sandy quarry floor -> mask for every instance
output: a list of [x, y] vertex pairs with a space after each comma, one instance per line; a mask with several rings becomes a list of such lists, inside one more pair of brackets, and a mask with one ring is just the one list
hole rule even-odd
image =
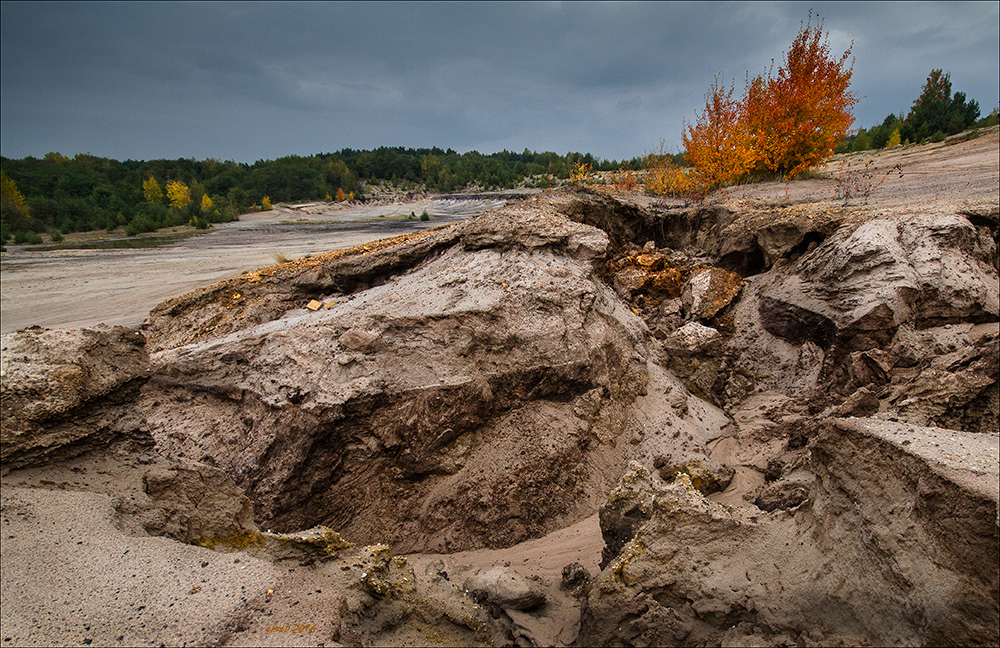
[[[421, 201], [391, 204], [350, 206], [317, 203], [295, 207], [280, 206], [271, 211], [243, 215], [238, 222], [217, 225], [208, 232], [164, 247], [143, 249], [37, 251], [25, 246], [11, 246], [0, 257], [0, 332], [7, 333], [31, 325], [61, 328], [76, 328], [99, 324], [137, 325], [161, 301], [238, 274], [275, 263], [274, 252], [292, 259], [455, 222], [500, 206], [501, 200], [426, 199]], [[425, 209], [432, 218], [428, 221], [405, 218], [412, 212], [419, 216]]]
[[[324, 645], [308, 635], [267, 633], [267, 628], [284, 624], [323, 624], [336, 601], [328, 573], [276, 565], [239, 554], [225, 554], [179, 544], [162, 537], [126, 536], [113, 526], [112, 496], [126, 488], [128, 475], [118, 462], [97, 458], [68, 467], [44, 466], [4, 485], [3, 622], [0, 645], [50, 645], [60, 643], [107, 645], [198, 643], [209, 635], [224, 645]], [[291, 259], [453, 222], [498, 206], [498, 202], [437, 200], [392, 205], [280, 207], [271, 212], [246, 215], [239, 222], [218, 226], [209, 233], [167, 247], [142, 250], [31, 251], [12, 246], [0, 258], [2, 333], [34, 324], [69, 328], [98, 324], [137, 324], [162, 300], [274, 262], [274, 251]], [[850, 204], [872, 206], [915, 201], [996, 199], [1000, 178], [997, 129], [969, 142], [894, 149], [874, 156], [856, 155], [833, 161], [821, 171], [832, 177], [789, 183], [760, 184], [728, 189], [725, 199], [776, 201], [830, 200], [838, 190], [838, 182], [874, 158], [873, 184], [898, 163], [904, 175], [891, 174], [871, 196], [851, 199]], [[558, 588], [561, 567], [576, 560], [595, 574], [603, 543], [596, 515], [569, 527], [507, 549], [408, 557], [417, 574], [434, 574], [446, 567], [455, 583], [477, 568], [503, 563], [543, 582], [552, 607], [531, 627], [539, 644], [568, 644], [575, 636], [580, 603]], [[419, 215], [425, 209], [434, 217], [429, 221], [398, 219], [412, 211]], [[230, 625], [224, 633], [205, 631], [221, 619]], [[656, 200], [635, 195], [638, 202]]]
[[[211, 232], [164, 247], [147, 249], [34, 251], [23, 246], [10, 246], [0, 257], [0, 334], [32, 325], [63, 328], [92, 326], [98, 323], [136, 325], [161, 301], [241, 273], [273, 264], [275, 251], [291, 259], [454, 222], [500, 206], [501, 200], [430, 199], [394, 204], [349, 206], [315, 203], [244, 215], [239, 222], [217, 225]], [[812, 201], [829, 199], [841, 204], [844, 186], [851, 184], [856, 194], [847, 203], [856, 206], [948, 199], [951, 192], [955, 201], [995, 196], [1000, 184], [1000, 154], [997, 144], [999, 131], [995, 126], [971, 141], [948, 142], [839, 156], [819, 169], [820, 178], [789, 183], [775, 182], [727, 188], [716, 200]], [[404, 218], [412, 212], [419, 216], [425, 209], [433, 217], [428, 222]], [[628, 197], [640, 203], [667, 202], [638, 194]], [[992, 168], [992, 173], [984, 174], [982, 168]], [[892, 167], [899, 164], [903, 175]]]
[[[342, 560], [307, 568], [295, 563], [274, 563], [242, 553], [218, 552], [140, 533], [125, 534], [116, 526], [113, 499], [108, 493], [122, 494], [141, 487], [135, 457], [93, 455], [78, 460], [20, 471], [15, 480], [4, 480], [2, 507], [3, 550], [0, 554], [0, 583], [4, 597], [0, 646], [103, 645], [206, 645], [247, 646], [306, 646], [341, 645], [330, 641], [332, 610], [337, 610], [343, 598]], [[510, 548], [462, 552], [450, 555], [418, 554], [407, 556], [416, 574], [426, 579], [445, 570], [452, 583], [461, 584], [469, 574], [498, 565], [508, 565], [526, 577], [538, 577], [549, 601], [543, 611], [531, 614], [512, 612], [516, 621], [526, 622], [539, 645], [567, 645], [577, 636], [580, 602], [560, 587], [562, 566], [577, 561], [596, 576], [604, 543], [596, 514], [569, 527]], [[287, 625], [310, 628], [301, 632], [271, 633], [267, 628]], [[411, 637], [400, 637], [399, 645], [422, 645]]]

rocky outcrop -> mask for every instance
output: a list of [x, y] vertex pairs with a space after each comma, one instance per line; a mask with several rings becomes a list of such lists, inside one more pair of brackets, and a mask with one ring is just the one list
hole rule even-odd
[[115, 438], [143, 438], [142, 420], [130, 415], [122, 405], [134, 399], [150, 374], [149, 361], [142, 334], [123, 327], [69, 330], [53, 330], [31, 327], [2, 337], [2, 368], [0, 372], [0, 406], [2, 421], [0, 429], [0, 456], [5, 470], [37, 464], [82, 453], [94, 447], [102, 447]]
[[[845, 225], [794, 264], [786, 264], [751, 282], [733, 312], [737, 331], [730, 344], [729, 376], [759, 376], [758, 389], [776, 387], [793, 395], [825, 392], [830, 399], [844, 399], [863, 387], [880, 398], [879, 409], [914, 423], [965, 426], [958, 421], [985, 420], [985, 430], [996, 429], [979, 414], [995, 407], [997, 384], [989, 356], [996, 357], [995, 329], [998, 318], [998, 281], [992, 261], [996, 242], [961, 214], [932, 212], [916, 217], [883, 215], [859, 225]], [[939, 411], [933, 415], [917, 401], [929, 389]], [[950, 355], [960, 348], [962, 357]]]

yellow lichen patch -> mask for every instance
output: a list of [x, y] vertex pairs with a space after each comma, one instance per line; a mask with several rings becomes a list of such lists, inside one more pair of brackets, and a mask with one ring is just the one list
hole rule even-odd
[[628, 586], [636, 584], [639, 580], [635, 577], [630, 575], [627, 570], [635, 558], [639, 556], [645, 552], [647, 548], [644, 542], [637, 535], [626, 547], [611, 566], [611, 577]]
[[626, 473], [622, 476], [621, 481], [626, 484], [632, 485], [650, 478], [650, 471], [645, 467], [635, 462]]
[[692, 481], [690, 475], [686, 472], [680, 472], [675, 477], [672, 483], [675, 484], [680, 484], [684, 486], [689, 496], [694, 496], [700, 492], [700, 490]]
[[313, 547], [329, 557], [336, 557], [341, 550], [354, 546], [342, 538], [339, 533], [325, 526], [320, 525], [304, 531], [284, 534], [268, 533], [262, 534], [266, 537], [284, 543], [291, 543]]
[[361, 583], [364, 590], [373, 597], [380, 599], [389, 599], [412, 602], [415, 592], [415, 577], [405, 558], [392, 556], [388, 546], [383, 544], [365, 546], [362, 550], [362, 560], [367, 563], [363, 569]]

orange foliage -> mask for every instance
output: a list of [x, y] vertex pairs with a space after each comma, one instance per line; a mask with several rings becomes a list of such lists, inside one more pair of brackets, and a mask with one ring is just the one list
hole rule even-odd
[[759, 75], [747, 83], [743, 98], [738, 101], [732, 98], [733, 88], [727, 88], [716, 78], [707, 94], [705, 107], [693, 125], [686, 124], [682, 137], [688, 162], [695, 167], [695, 180], [708, 189], [737, 180], [751, 171], [779, 172], [789, 179], [832, 154], [835, 147], [848, 132], [854, 120], [852, 110], [858, 99], [849, 91], [854, 65], [849, 62], [852, 46], [838, 59], [831, 58], [830, 47], [821, 24], [813, 26], [811, 11], [809, 21], [802, 26], [776, 75]]
[[623, 191], [633, 191], [638, 187], [638, 183], [634, 173], [630, 170], [619, 169], [619, 171], [612, 174], [612, 183], [616, 190]]
[[335, 195], [337, 201], [340, 202], [344, 201], [346, 198], [346, 196], [342, 188], [338, 188], [338, 189]]
[[755, 153], [750, 147], [751, 142], [747, 129], [746, 121], [742, 118], [742, 108], [740, 103], [732, 98], [733, 87], [726, 89], [716, 77], [706, 97], [706, 106], [693, 125], [685, 124], [682, 140], [686, 150], [685, 158], [694, 166], [696, 180], [706, 187], [714, 187], [734, 180], [746, 174], [756, 163]]
[[744, 116], [753, 147], [759, 157], [759, 168], [782, 173], [788, 178], [816, 164], [833, 153], [835, 147], [848, 132], [854, 121], [852, 110], [858, 99], [849, 91], [854, 65], [849, 63], [851, 47], [837, 59], [832, 58], [821, 24], [813, 27], [811, 11], [809, 22], [804, 25], [784, 58], [784, 63], [776, 76], [758, 76], [748, 85], [743, 103]]
[[646, 192], [654, 195], [687, 196], [699, 196], [704, 194], [701, 184], [691, 177], [687, 171], [674, 163], [670, 158], [664, 155], [648, 155], [644, 162], [646, 170], [644, 184]]

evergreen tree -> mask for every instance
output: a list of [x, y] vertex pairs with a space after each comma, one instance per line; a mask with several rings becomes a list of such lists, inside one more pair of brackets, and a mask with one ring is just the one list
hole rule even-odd
[[973, 125], [979, 117], [980, 109], [978, 102], [974, 100], [967, 102], [965, 93], [959, 91], [952, 97], [952, 86], [949, 74], [940, 69], [934, 69], [930, 73], [922, 89], [920, 96], [915, 100], [906, 120], [910, 132], [904, 133], [908, 139], [921, 140], [931, 137], [957, 133]]

